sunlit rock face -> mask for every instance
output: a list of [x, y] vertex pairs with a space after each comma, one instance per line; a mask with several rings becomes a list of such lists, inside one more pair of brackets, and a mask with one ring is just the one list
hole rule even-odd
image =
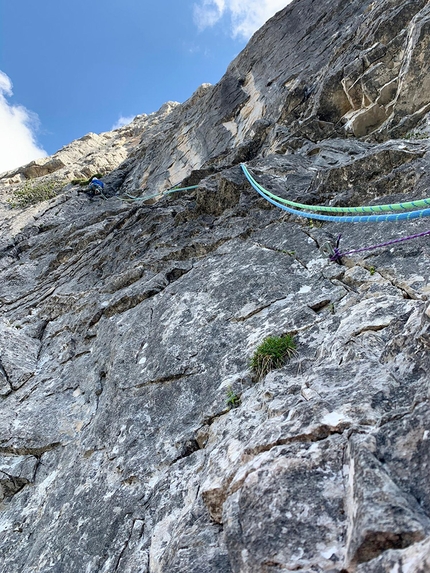
[[[389, 204], [425, 198], [429, 195], [428, 104], [428, 4], [423, 1], [298, 0], [286, 7], [257, 32], [216, 86], [203, 85], [184, 104], [168, 103], [155, 114], [138, 116], [130, 125], [105, 134], [89, 134], [49, 157], [2, 175], [0, 182], [0, 573], [272, 573], [280, 571], [385, 573], [390, 571], [421, 573], [430, 568], [430, 407], [428, 398], [430, 375], [429, 235], [347, 255], [338, 264], [327, 259], [326, 247], [342, 235], [339, 247], [343, 253], [428, 231], [429, 219], [380, 223], [311, 222], [270, 205], [251, 188], [238, 164], [245, 162], [258, 182], [275, 194], [300, 203], [337, 206]], [[285, 365], [259, 377], [249, 366], [254, 352], [266, 336], [293, 335], [297, 347]], [[24, 209], [11, 209], [8, 202], [26, 181], [41, 184], [53, 178], [61, 183], [57, 197]], [[106, 197], [90, 198], [72, 179], [89, 177], [97, 171], [104, 175]], [[173, 185], [199, 187], [163, 196]]]

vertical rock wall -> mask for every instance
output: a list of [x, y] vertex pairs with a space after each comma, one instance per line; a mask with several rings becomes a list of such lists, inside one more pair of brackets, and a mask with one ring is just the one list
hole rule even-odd
[[[254, 37], [217, 86], [203, 86], [183, 105], [168, 104], [153, 116], [140, 117], [124, 131], [85, 138], [38, 166], [26, 166], [0, 179], [0, 477], [0, 573], [265, 573], [295, 571], [327, 573], [407, 571], [417, 573], [428, 570], [430, 529], [429, 444], [430, 246], [427, 237], [345, 257], [339, 265], [328, 260], [323, 247], [342, 233], [341, 249], [345, 251], [428, 230], [427, 220], [373, 224], [312, 223], [272, 207], [250, 188], [237, 163], [245, 161], [261, 185], [289, 199], [314, 204], [346, 205], [391, 203], [428, 197], [429, 149], [427, 136], [427, 1], [296, 1], [271, 19]], [[6, 201], [21, 178], [79, 175], [105, 164], [108, 199], [91, 199], [70, 184], [53, 200], [19, 211], [9, 209]], [[290, 361], [259, 379], [249, 365], [254, 351], [268, 335], [292, 334], [298, 347]], [[200, 184], [197, 189], [165, 196], [154, 202], [126, 202], [125, 191], [148, 195], [180, 182]], [[115, 150], [115, 166], [107, 167], [106, 148]]]

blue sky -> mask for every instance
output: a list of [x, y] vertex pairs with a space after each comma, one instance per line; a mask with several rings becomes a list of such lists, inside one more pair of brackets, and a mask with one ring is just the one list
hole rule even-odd
[[251, 34], [276, 12], [288, 4], [290, 0], [164, 0], [155, 1], [135, 0], [75, 0], [71, 2], [58, 0], [0, 0], [0, 172], [25, 163], [38, 156], [53, 153], [71, 141], [91, 131], [98, 133], [109, 130], [122, 118], [131, 118], [138, 114], [155, 112], [167, 100], [183, 102], [204, 82], [215, 83], [221, 78], [231, 60], [243, 49]]

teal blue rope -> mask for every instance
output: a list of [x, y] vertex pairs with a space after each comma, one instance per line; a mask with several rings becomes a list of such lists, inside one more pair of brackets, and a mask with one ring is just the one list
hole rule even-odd
[[334, 222], [355, 222], [363, 223], [370, 222], [383, 222], [409, 220], [430, 216], [430, 208], [415, 211], [380, 215], [360, 216], [333, 216], [317, 214], [290, 208], [276, 201], [267, 195], [264, 190], [253, 178], [244, 164], [241, 164], [242, 171], [253, 188], [265, 199], [272, 204], [291, 214], [311, 219]]
[[[162, 193], [161, 192], [161, 197], [165, 195], [177, 192], [182, 191], [190, 190], [198, 188], [198, 184], [193, 186], [178, 188], [172, 188], [167, 190]], [[157, 193], [149, 196], [139, 197], [135, 197], [127, 193], [125, 193], [126, 196], [135, 201], [145, 201], [156, 197], [160, 197], [160, 193]]]
[[396, 211], [400, 210], [405, 211], [430, 207], [430, 198], [406, 202], [381, 205], [350, 207], [336, 207], [320, 205], [312, 205], [299, 203], [288, 200], [278, 196], [263, 188], [259, 183], [254, 180], [254, 181], [261, 191], [276, 201], [293, 208], [301, 209], [307, 211], [316, 211], [332, 213], [355, 213], [359, 214], [366, 213], [371, 213], [371, 214], [383, 212]]
[[199, 187], [199, 185], [195, 185], [186, 187], [178, 188], [172, 188], [164, 192], [163, 194], [173, 193], [175, 192], [189, 190], [195, 189]]

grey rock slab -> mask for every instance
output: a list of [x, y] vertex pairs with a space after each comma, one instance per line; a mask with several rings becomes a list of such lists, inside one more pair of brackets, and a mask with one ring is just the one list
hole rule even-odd
[[[107, 134], [89, 134], [50, 157], [10, 172], [0, 178], [0, 407], [0, 573], [135, 573], [240, 573], [299, 569], [304, 572], [387, 571], [402, 567], [426, 571], [428, 556], [428, 419], [430, 324], [428, 308], [428, 237], [347, 256], [339, 264], [329, 261], [323, 246], [341, 236], [340, 250], [355, 249], [427, 230], [425, 220], [374, 224], [314, 223], [278, 210], [253, 191], [238, 165], [245, 160], [261, 185], [290, 200], [312, 204], [343, 205], [384, 204], [428, 196], [428, 140], [412, 138], [427, 134], [427, 92], [416, 85], [426, 85], [428, 8], [425, 0], [300, 1], [289, 4], [256, 33], [216, 86], [203, 85], [183, 104], [168, 103], [157, 112]], [[89, 177], [96, 168], [104, 173], [108, 199], [91, 199], [68, 183], [54, 200], [19, 211], [9, 210], [6, 201], [29, 176], [42, 183], [53, 178]], [[293, 334], [298, 350], [284, 366], [258, 379], [249, 364], [254, 351], [267, 335]], [[160, 196], [174, 184], [199, 185], [197, 189]], [[153, 198], [141, 202], [124, 197], [125, 192]], [[237, 396], [236, 408], [227, 402], [231, 391]]]
[[16, 390], [25, 384], [35, 373], [40, 342], [29, 337], [21, 331], [22, 326], [18, 323], [12, 325], [5, 321], [0, 321], [0, 355], [1, 375], [4, 381], [3, 385], [7, 387], [8, 384], [12, 390]]
[[379, 557], [359, 566], [356, 572], [363, 573], [390, 573], [393, 571], [403, 569], [411, 573], [424, 573], [430, 566], [430, 549], [429, 547], [430, 541], [428, 537], [424, 541], [415, 544], [403, 550], [389, 550], [385, 552]]
[[[429, 460], [427, 444], [428, 434], [428, 424], [426, 420], [428, 409], [428, 404], [424, 402], [416, 404], [416, 407], [399, 418], [399, 423], [395, 424], [395, 419], [387, 421], [376, 434], [376, 455], [387, 467], [393, 480], [402, 490], [412, 496], [419, 504], [425, 513], [429, 514], [430, 501], [428, 484], [424, 477], [427, 471]], [[407, 444], [406, 450], [402, 452], [403, 444]]]
[[37, 456], [27, 456], [8, 454], [0, 454], [0, 508], [4, 500], [8, 501], [25, 486], [33, 482], [39, 462]]
[[380, 554], [389, 549], [406, 547], [424, 539], [428, 535], [430, 521], [414, 499], [409, 499], [392, 480], [385, 470], [383, 466], [375, 457], [371, 451], [364, 446], [357, 440], [350, 440], [350, 461], [349, 474], [350, 492], [347, 504], [350, 522], [347, 540], [347, 558], [349, 565], [369, 561]]
[[[269, 458], [249, 472], [240, 489], [228, 498], [224, 505], [223, 522], [233, 571], [261, 571], [267, 568], [283, 568], [287, 570], [298, 567], [316, 571], [341, 570], [335, 565], [343, 560], [343, 537], [345, 529], [345, 518], [343, 507], [342, 439], [337, 436], [318, 443], [286, 446], [273, 449]], [[269, 527], [262, 525], [269, 522]]]

